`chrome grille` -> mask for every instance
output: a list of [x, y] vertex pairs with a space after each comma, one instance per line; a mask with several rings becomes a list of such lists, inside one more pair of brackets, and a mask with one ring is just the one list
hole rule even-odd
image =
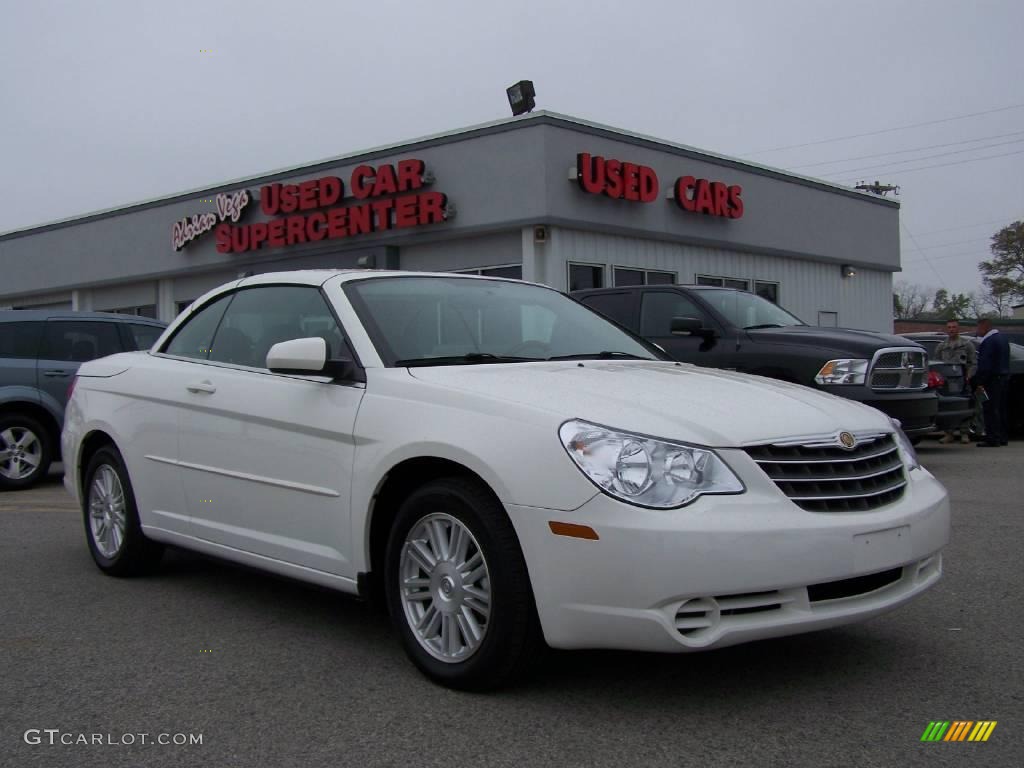
[[871, 365], [869, 377], [870, 386], [874, 389], [892, 390], [918, 390], [927, 387], [927, 360], [925, 351], [915, 348], [884, 349], [876, 353]]
[[765, 445], [749, 447], [746, 451], [787, 497], [803, 509], [814, 512], [869, 511], [889, 504], [902, 497], [906, 484], [903, 464], [892, 434], [862, 439], [853, 450], [819, 443], [808, 445]]

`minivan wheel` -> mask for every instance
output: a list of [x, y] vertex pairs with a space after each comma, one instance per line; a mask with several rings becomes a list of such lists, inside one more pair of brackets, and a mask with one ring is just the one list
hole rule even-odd
[[85, 476], [83, 511], [87, 542], [94, 561], [101, 570], [112, 576], [128, 576], [151, 571], [159, 562], [163, 550], [162, 546], [146, 538], [141, 529], [132, 486], [122, 459], [113, 447], [105, 447], [96, 452], [90, 461]]
[[499, 687], [523, 672], [542, 643], [529, 577], [516, 534], [501, 505], [478, 483], [458, 477], [429, 482], [411, 494], [401, 505], [390, 533], [386, 552], [385, 583], [389, 612], [408, 656], [424, 674], [443, 685], [464, 690], [484, 690]]
[[49, 433], [40, 423], [31, 417], [18, 415], [0, 416], [0, 489], [14, 489], [27, 488], [46, 476], [52, 460], [52, 447]]

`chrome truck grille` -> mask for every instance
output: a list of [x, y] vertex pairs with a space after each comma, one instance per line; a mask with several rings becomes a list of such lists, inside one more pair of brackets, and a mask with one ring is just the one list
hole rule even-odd
[[826, 512], [869, 511], [897, 501], [903, 496], [906, 484], [903, 464], [892, 434], [879, 434], [854, 437], [855, 447], [845, 448], [836, 440], [795, 444], [776, 444], [747, 447], [746, 452], [790, 500], [807, 511]]
[[926, 352], [917, 348], [887, 348], [876, 352], [871, 363], [868, 380], [872, 389], [891, 391], [912, 391], [926, 388], [928, 369]]

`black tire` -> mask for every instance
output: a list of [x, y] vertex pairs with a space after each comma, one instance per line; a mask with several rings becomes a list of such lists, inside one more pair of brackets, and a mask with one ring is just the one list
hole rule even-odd
[[23, 442], [25, 437], [29, 437], [28, 443], [35, 447], [30, 453], [30, 457], [37, 462], [36, 467], [23, 477], [9, 477], [8, 474], [19, 474], [24, 465], [19, 458], [0, 459], [0, 490], [14, 490], [28, 488], [46, 477], [53, 458], [53, 447], [50, 432], [34, 418], [17, 414], [0, 415], [0, 454], [15, 446], [7, 444], [10, 440], [3, 438], [5, 434], [13, 437], [19, 442]]
[[[105, 573], [112, 576], [132, 576], [151, 572], [158, 566], [163, 552], [163, 546], [146, 538], [141, 529], [133, 488], [122, 458], [114, 447], [108, 446], [97, 451], [89, 462], [84, 477], [82, 501], [84, 526], [89, 550], [97, 566]], [[124, 502], [124, 514], [123, 537], [114, 553], [100, 551], [102, 546], [96, 541], [90, 519], [90, 505], [97, 497], [94, 484], [101, 472], [105, 473], [109, 470], [116, 476]]]
[[[516, 534], [502, 506], [485, 487], [472, 480], [454, 477], [432, 481], [413, 492], [402, 504], [392, 525], [386, 551], [385, 588], [389, 613], [406, 652], [412, 661], [427, 677], [447, 687], [463, 690], [482, 691], [500, 687], [523, 675], [544, 646], [527, 568]], [[427, 516], [442, 512], [458, 520], [470, 533], [484, 558], [489, 576], [490, 609], [482, 639], [475, 651], [463, 661], [448, 662], [437, 659], [421, 645], [407, 616], [401, 593], [401, 557], [408, 533]]]

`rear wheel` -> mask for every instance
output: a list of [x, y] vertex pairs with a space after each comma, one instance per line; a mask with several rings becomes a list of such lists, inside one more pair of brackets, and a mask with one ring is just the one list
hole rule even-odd
[[162, 546], [146, 538], [141, 529], [132, 486], [121, 456], [113, 447], [105, 447], [96, 452], [89, 463], [85, 476], [83, 513], [87, 540], [91, 554], [98, 567], [107, 574], [117, 576], [129, 576], [150, 571], [158, 565], [163, 550]]
[[46, 476], [52, 460], [52, 447], [49, 432], [37, 421], [31, 417], [19, 415], [7, 415], [0, 418], [0, 489], [12, 490], [29, 487]]
[[386, 588], [389, 611], [407, 654], [424, 674], [445, 686], [468, 690], [484, 690], [499, 687], [523, 672], [542, 644], [529, 577], [517, 537], [501, 505], [478, 483], [458, 477], [431, 482], [411, 494], [400, 508], [389, 537], [386, 561]]

